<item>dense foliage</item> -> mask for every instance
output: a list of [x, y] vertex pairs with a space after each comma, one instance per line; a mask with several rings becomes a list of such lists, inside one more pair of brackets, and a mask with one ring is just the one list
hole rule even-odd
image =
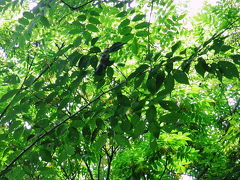
[[[129, 0], [84, 0], [80, 1], [72, 0], [0, 0], [1, 17], [0, 22], [0, 173], [0, 179], [152, 179], [179, 179], [186, 174], [197, 179], [237, 179], [240, 175], [240, 146], [239, 142], [240, 132], [239, 109], [240, 99], [239, 94], [240, 38], [240, 6], [237, 0], [219, 1], [214, 7], [206, 3], [202, 12], [192, 18], [188, 15], [183, 3], [171, 0], [138, 0], [133, 2]], [[35, 3], [35, 7], [28, 6]]]

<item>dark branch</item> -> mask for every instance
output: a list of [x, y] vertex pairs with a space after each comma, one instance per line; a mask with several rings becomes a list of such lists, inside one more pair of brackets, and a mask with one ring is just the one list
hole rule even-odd
[[98, 175], [98, 180], [100, 180], [101, 167], [102, 155], [100, 155], [98, 166], [98, 174], [97, 177]]
[[0, 172], [0, 177], [2, 177], [15, 163], [16, 162], [27, 152], [36, 144], [42, 139], [46, 136], [53, 132], [54, 130], [66, 122], [70, 119], [74, 117], [83, 110], [87, 108], [90, 105], [99, 99], [104, 95], [109, 92], [117, 88], [126, 83], [126, 81], [124, 81], [122, 82], [102, 93], [96, 97], [91, 101], [83, 106], [76, 112], [62, 121], [57, 124], [51, 128], [47, 131], [42, 134], [31, 144], [27, 147], [15, 158], [7, 165], [5, 169]]
[[85, 164], [89, 173], [91, 180], [94, 180], [93, 175], [91, 171], [90, 166], [86, 163], [88, 162], [84, 161]]
[[163, 172], [162, 173], [160, 179], [161, 180], [163, 176], [166, 172], [168, 163], [168, 156], [167, 154], [166, 159]]
[[91, 0], [77, 7], [70, 6], [70, 5], [63, 0], [61, 0], [61, 2], [72, 10], [78, 10], [91, 3], [95, 1], [96, 0]]

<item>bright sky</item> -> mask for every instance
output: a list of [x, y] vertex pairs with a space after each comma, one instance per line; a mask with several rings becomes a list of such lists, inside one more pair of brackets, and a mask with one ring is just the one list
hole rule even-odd
[[[201, 11], [203, 7], [204, 1], [208, 2], [209, 4], [213, 6], [216, 5], [217, 1], [218, 0], [190, 0], [189, 4], [189, 8], [188, 8], [191, 15], [195, 15], [195, 14], [200, 12]], [[180, 0], [176, 0], [178, 1]]]

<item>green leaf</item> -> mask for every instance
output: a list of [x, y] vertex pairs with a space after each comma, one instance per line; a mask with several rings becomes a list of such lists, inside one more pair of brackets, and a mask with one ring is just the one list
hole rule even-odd
[[118, 27], [118, 28], [122, 28], [129, 25], [130, 24], [130, 20], [128, 19], [126, 19], [122, 21]]
[[198, 60], [198, 64], [195, 65], [195, 69], [199, 75], [200, 74], [203, 78], [204, 76], [204, 75], [208, 68], [208, 65], [207, 65], [205, 60], [203, 58], [199, 58]]
[[40, 16], [40, 20], [43, 26], [48, 27], [50, 27], [50, 24], [48, 20], [45, 16]]
[[103, 134], [99, 137], [98, 137], [96, 141], [93, 145], [94, 146], [96, 150], [100, 150], [105, 144], [107, 140], [107, 134]]
[[49, 150], [45, 149], [41, 149], [39, 153], [41, 154], [39, 154], [43, 161], [50, 162], [52, 159], [51, 152]]
[[122, 106], [128, 107], [132, 104], [131, 103], [127, 96], [123, 95], [119, 95], [117, 96], [118, 104]]
[[84, 21], [88, 18], [84, 15], [80, 15], [76, 18], [80, 21]]
[[24, 11], [23, 16], [28, 19], [33, 19], [34, 18], [34, 14], [30, 12], [25, 12]]
[[95, 25], [91, 24], [87, 24], [86, 27], [89, 31], [95, 32], [99, 32], [99, 30]]
[[85, 55], [81, 56], [81, 57], [78, 63], [78, 67], [81, 69], [83, 68], [87, 68], [90, 64], [91, 57], [88, 55]]
[[26, 26], [30, 23], [29, 22], [26, 18], [22, 18], [18, 19], [18, 22], [23, 25]]
[[137, 55], [138, 54], [139, 46], [139, 45], [136, 38], [135, 37], [132, 43], [131, 48], [131, 49], [133, 53]]
[[114, 71], [112, 67], [108, 67], [107, 70], [107, 76], [111, 79], [112, 79], [114, 72]]
[[148, 128], [150, 132], [155, 138], [159, 138], [160, 131], [160, 127], [156, 120], [155, 120], [150, 123], [149, 124]]
[[188, 78], [186, 74], [184, 74], [186, 73], [180, 70], [174, 70], [173, 76], [175, 80], [179, 83], [184, 84], [189, 84]]
[[90, 47], [89, 53], [97, 53], [101, 52], [101, 49], [98, 47], [92, 47], [91, 49]]
[[131, 33], [132, 29], [130, 26], [125, 26], [127, 27], [119, 28], [118, 27], [118, 32], [122, 35], [126, 35]]
[[121, 146], [126, 147], [124, 146], [130, 147], [131, 147], [131, 146], [127, 138], [122, 135], [115, 135], [115, 137], [114, 137], [118, 145]]
[[144, 22], [137, 24], [135, 27], [135, 29], [140, 29], [149, 27], [150, 23], [148, 22]]
[[156, 76], [156, 91], [158, 91], [162, 85], [164, 81], [165, 77], [165, 75], [164, 71], [161, 71], [157, 73]]
[[68, 139], [72, 141], [73, 142], [77, 142], [79, 139], [80, 138], [78, 130], [74, 127], [69, 127], [68, 132]]
[[89, 126], [87, 125], [85, 125], [82, 130], [82, 134], [86, 140], [89, 140], [91, 136], [91, 130]]
[[153, 105], [152, 105], [147, 109], [146, 114], [146, 118], [148, 121], [150, 123], [154, 121], [156, 121], [157, 115], [156, 107]]
[[14, 90], [10, 90], [5, 94], [1, 97], [0, 102], [3, 102], [14, 96], [19, 90], [17, 89], [12, 89]]
[[91, 17], [90, 16], [89, 21], [92, 25], [93, 24], [101, 24], [101, 23], [97, 18]]
[[91, 10], [90, 13], [92, 16], [100, 16], [100, 15], [97, 11]]
[[68, 33], [73, 35], [81, 33], [83, 31], [80, 29], [73, 29], [69, 31], [70, 32]]
[[231, 79], [234, 77], [240, 78], [239, 77], [239, 73], [237, 67], [232, 63], [228, 61], [219, 61], [218, 64], [218, 66], [223, 75], [228, 78]]
[[91, 56], [90, 61], [90, 65], [95, 69], [97, 66], [98, 61], [99, 61], [97, 56], [95, 55], [93, 56]]
[[138, 31], [136, 34], [136, 36], [141, 37], [146, 37], [150, 34], [149, 33], [148, 31]]
[[151, 61], [153, 56], [153, 53], [148, 53], [146, 56], [145, 60], [147, 61]]
[[13, 135], [14, 139], [18, 139], [21, 138], [22, 135], [24, 130], [24, 127], [20, 127], [15, 130]]
[[17, 26], [16, 27], [16, 31], [22, 32], [25, 28], [23, 27], [25, 26], [19, 25]]
[[91, 41], [92, 37], [91, 38], [91, 33], [87, 31], [84, 31], [83, 33], [83, 37], [84, 37], [86, 41]]
[[125, 34], [122, 38], [121, 42], [126, 43], [132, 39], [133, 39], [134, 35], [129, 33], [130, 34]]
[[12, 84], [16, 84], [20, 83], [20, 78], [15, 74], [10, 74], [12, 75], [8, 75], [6, 78], [5, 76], [4, 83]]
[[91, 45], [94, 46], [99, 39], [99, 37], [96, 37], [91, 40]]
[[152, 78], [149, 74], [149, 76], [147, 80], [146, 85], [148, 89], [152, 94], [156, 92], [157, 88], [156, 87], [156, 78], [153, 76]]
[[172, 75], [170, 74], [168, 74], [164, 81], [164, 85], [166, 90], [170, 92], [174, 89], [174, 83], [175, 85], [174, 80], [174, 79]]
[[223, 45], [220, 50], [220, 51], [225, 52], [226, 52], [231, 49], [234, 48], [228, 45]]
[[74, 47], [78, 47], [81, 43], [82, 41], [82, 37], [80, 36], [78, 37], [74, 40], [73, 45]]
[[183, 14], [181, 15], [176, 19], [179, 21], [183, 19], [186, 15], [187, 14]]
[[234, 62], [235, 63], [239, 65], [240, 65], [240, 55], [238, 54], [234, 55], [230, 55], [230, 57]]
[[181, 45], [181, 41], [179, 41], [171, 47], [173, 54]]
[[81, 58], [82, 54], [81, 55], [78, 51], [74, 51], [73, 53], [68, 56], [69, 62], [70, 60], [70, 65], [73, 66], [75, 66], [79, 59]]
[[123, 17], [127, 15], [127, 12], [125, 11], [124, 11], [120, 12], [120, 13], [115, 16], [117, 17]]
[[139, 21], [143, 19], [144, 17], [145, 19], [145, 15], [137, 14], [139, 15], [133, 16], [135, 17], [131, 20], [134, 21]]
[[178, 107], [176, 102], [170, 101], [162, 101], [159, 103], [161, 106], [161, 107], [167, 110], [175, 112], [176, 111], [180, 108]]

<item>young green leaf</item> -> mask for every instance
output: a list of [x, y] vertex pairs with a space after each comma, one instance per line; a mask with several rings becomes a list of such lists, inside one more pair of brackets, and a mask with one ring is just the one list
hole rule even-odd
[[179, 41], [171, 47], [173, 54], [181, 45], [181, 41]]

